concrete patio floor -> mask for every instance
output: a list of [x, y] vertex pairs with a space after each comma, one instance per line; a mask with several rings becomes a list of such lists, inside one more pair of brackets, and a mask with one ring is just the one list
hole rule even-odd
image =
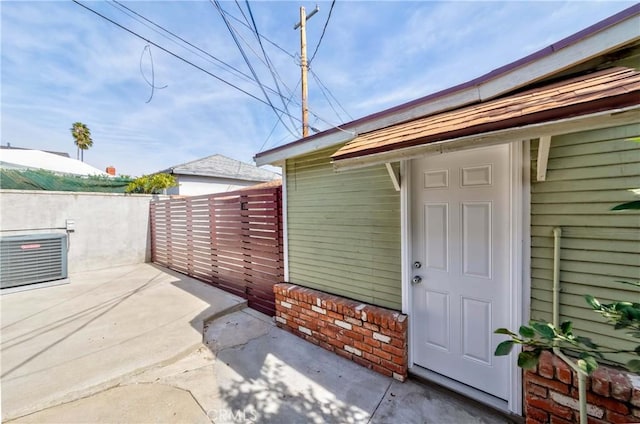
[[504, 423], [510, 420], [491, 410], [438, 389], [411, 381], [401, 383], [378, 374], [302, 340], [274, 326], [271, 318], [245, 307], [242, 299], [181, 275], [148, 264], [75, 275], [69, 285], [2, 295], [2, 421], [43, 423], [54, 422], [109, 422], [322, 423], [329, 422], [352, 423]]

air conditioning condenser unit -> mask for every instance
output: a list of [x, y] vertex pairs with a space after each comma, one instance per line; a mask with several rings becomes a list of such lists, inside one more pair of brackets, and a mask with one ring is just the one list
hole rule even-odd
[[34, 234], [30, 235], [0, 237], [0, 288], [2, 289], [67, 279], [67, 234]]

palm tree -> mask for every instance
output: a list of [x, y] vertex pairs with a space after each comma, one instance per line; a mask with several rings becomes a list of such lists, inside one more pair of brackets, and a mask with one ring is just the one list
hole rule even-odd
[[91, 138], [91, 134], [89, 128], [84, 124], [80, 122], [75, 122], [70, 130], [74, 139], [75, 144], [77, 147], [77, 159], [81, 159], [83, 162], [83, 152], [93, 146], [93, 142]]

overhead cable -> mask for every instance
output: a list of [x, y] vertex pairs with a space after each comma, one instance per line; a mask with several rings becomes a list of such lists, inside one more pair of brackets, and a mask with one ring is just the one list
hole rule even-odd
[[[208, 61], [223, 70], [231, 71], [235, 72], [234, 76], [243, 78], [247, 81], [257, 86], [259, 85], [253, 78], [235, 67], [214, 56], [208, 52], [193, 44], [176, 34], [142, 15], [116, 0], [111, 0], [126, 10], [121, 10], [121, 11], [154, 31], [168, 40], [203, 59]], [[148, 25], [144, 21], [169, 34], [190, 46], [207, 56], [216, 61], [214, 62], [181, 45], [161, 32], [158, 31]], [[277, 91], [265, 84], [264, 86], [266, 90], [274, 94], [284, 97], [280, 91], [280, 90]], [[288, 91], [288, 88], [276, 72], [276, 74], [284, 86]], [[286, 108], [287, 114], [291, 120], [291, 112]], [[216, 63], [218, 62], [225, 66], [228, 70]], [[142, 19], [142, 20], [136, 18], [136, 16]], [[249, 44], [243, 39], [247, 45]], [[254, 54], [258, 55], [254, 50]], [[295, 127], [295, 124], [291, 124]]]
[[[296, 56], [265, 36], [264, 35], [260, 35], [260, 37], [290, 57], [296, 60]], [[247, 23], [243, 22], [238, 18], [234, 16], [228, 12], [223, 10], [224, 13], [230, 18], [238, 22], [247, 28], [251, 30], [252, 30], [251, 26]]]
[[[157, 28], [167, 33], [217, 62], [223, 65], [237, 74], [239, 74], [247, 80], [256, 83], [251, 77], [240, 70], [218, 58], [206, 51], [162, 26], [140, 14], [134, 10], [116, 0], [112, 0], [114, 3]], [[171, 41], [175, 44], [181, 47], [178, 43], [159, 32], [154, 30], [157, 33]], [[210, 62], [217, 65], [221, 69], [226, 69], [216, 63]], [[199, 55], [198, 56], [206, 60], [207, 59]], [[193, 53], [195, 53], [188, 49], [187, 50]], [[144, 23], [138, 20], [139, 22]]]
[[320, 37], [318, 42], [312, 55], [308, 62], [310, 66], [317, 53], [324, 36], [327, 28], [327, 26], [331, 17], [332, 13], [336, 0], [333, 0], [326, 20]]
[[[295, 125], [292, 119], [290, 118], [291, 114], [288, 108], [288, 104], [292, 101], [285, 102], [284, 96], [282, 94], [278, 80], [276, 77], [277, 72], [267, 54], [261, 39], [259, 31], [250, 5], [249, 0], [245, 0], [247, 8], [253, 27], [254, 33], [256, 37], [266, 62], [266, 65], [270, 72], [276, 87], [285, 110], [289, 114], [289, 118], [293, 127], [295, 128]], [[236, 0], [236, 3], [240, 9], [240, 7]], [[279, 75], [277, 77], [281, 79]], [[290, 95], [292, 94], [290, 91]]]
[[235, 32], [232, 28], [218, 0], [209, 0], [216, 7], [229, 31], [246, 64], [254, 78], [258, 84], [265, 97], [265, 99], [284, 127], [296, 138], [296, 135], [287, 125], [282, 119], [280, 115], [273, 104], [260, 80], [255, 71], [244, 50], [240, 44], [237, 37]]
[[[249, 28], [251, 29], [251, 24], [240, 4], [238, 0], [235, 0], [235, 3], [237, 7], [244, 19]], [[252, 30], [253, 32], [253, 29]]]
[[[166, 85], [159, 87], [155, 85], [155, 75], [154, 64], [150, 46], [148, 43], [144, 48], [140, 58], [140, 71], [143, 78], [151, 88], [151, 92], [149, 98], [145, 103], [150, 103], [154, 95], [155, 89], [163, 89], [169, 87]], [[145, 52], [148, 52], [151, 68], [151, 81], [149, 81], [144, 73], [142, 66], [142, 62]]]
[[[258, 151], [262, 151], [273, 134], [278, 125], [278, 121], [276, 121], [268, 136], [262, 144]], [[287, 106], [292, 101], [296, 93], [295, 92], [298, 88], [301, 82], [301, 79], [298, 79], [298, 81], [294, 89], [294, 93], [292, 93], [287, 102]], [[299, 133], [300, 132], [297, 127], [296, 126], [296, 131], [297, 129]]]
[[338, 117], [340, 119], [341, 119], [339, 114], [333, 107], [330, 99], [326, 96], [325, 91], [330, 95], [344, 113], [352, 120], [354, 119], [346, 110], [339, 101], [332, 93], [325, 84], [321, 81], [319, 77], [314, 71], [310, 69], [310, 73], [311, 73], [314, 79], [319, 85], [321, 91], [327, 100], [327, 101]]
[[[225, 84], [245, 94], [261, 103], [271, 107], [282, 113], [286, 113], [286, 112], [271, 105], [262, 99], [243, 89], [229, 82], [196, 64], [186, 59], [166, 48], [152, 41], [130, 29], [118, 23], [110, 18], [91, 8], [81, 3], [77, 0], [72, 0], [73, 2], [87, 10], [102, 18], [140, 39], [154, 46], [185, 63], [199, 70]], [[301, 122], [300, 118], [292, 117], [299, 122]]]

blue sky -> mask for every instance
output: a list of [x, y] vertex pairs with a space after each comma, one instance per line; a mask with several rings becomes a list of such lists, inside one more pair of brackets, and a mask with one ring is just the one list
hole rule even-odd
[[[286, 102], [294, 94], [288, 106], [293, 122], [283, 115], [287, 130], [271, 108], [153, 46], [145, 50], [147, 43], [70, 1], [1, 1], [1, 144], [67, 152], [74, 158], [76, 151], [69, 129], [73, 122], [81, 121], [90, 127], [95, 146], [84, 153], [86, 162], [100, 169], [113, 164], [121, 174], [137, 176], [217, 153], [250, 163], [255, 152], [296, 140], [299, 133], [299, 33], [292, 28], [299, 19], [299, 5], [311, 11], [317, 2], [249, 1], [258, 31], [279, 46], [263, 42]], [[310, 124], [320, 131], [466, 81], [551, 44], [634, 4], [622, 1], [554, 2], [470, 2], [390, 1], [382, 2], [337, 0], [311, 69], [349, 115], [334, 101], [329, 105], [314, 76], [309, 76]], [[204, 1], [137, 1], [120, 3], [176, 34], [202, 50], [250, 76], [250, 72], [213, 2]], [[258, 86], [205, 54], [142, 24], [113, 1], [82, 1], [87, 6], [261, 99], [265, 98]], [[250, 20], [246, 1], [220, 1], [260, 81], [275, 90], [275, 82], [266, 65], [255, 36], [241, 23]], [[310, 56], [320, 37], [332, 2], [318, 2], [321, 11], [308, 21], [308, 47]], [[283, 110], [281, 98], [269, 92], [273, 105]], [[155, 89], [145, 82], [153, 78]]]

